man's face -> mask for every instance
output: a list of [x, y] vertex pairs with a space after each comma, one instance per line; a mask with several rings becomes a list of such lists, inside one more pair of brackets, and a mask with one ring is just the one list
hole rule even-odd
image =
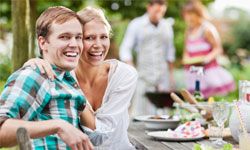
[[74, 18], [64, 22], [66, 23], [58, 24], [53, 22], [50, 29], [50, 33], [46, 40], [44, 37], [39, 37], [39, 44], [43, 52], [44, 59], [45, 59], [51, 63], [64, 70], [69, 70], [67, 71], [74, 69], [77, 65], [83, 48], [82, 35], [82, 27], [79, 21], [75, 18]]
[[156, 24], [158, 23], [160, 19], [162, 19], [166, 11], [166, 5], [154, 4], [152, 5], [148, 5], [147, 10], [147, 14], [148, 12], [150, 20], [152, 23], [156, 23]]

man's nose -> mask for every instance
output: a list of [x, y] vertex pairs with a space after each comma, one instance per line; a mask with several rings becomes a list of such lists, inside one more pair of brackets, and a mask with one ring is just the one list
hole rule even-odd
[[77, 40], [75, 38], [71, 38], [70, 43], [69, 41], [69, 46], [71, 47], [75, 47], [79, 44], [77, 44]]

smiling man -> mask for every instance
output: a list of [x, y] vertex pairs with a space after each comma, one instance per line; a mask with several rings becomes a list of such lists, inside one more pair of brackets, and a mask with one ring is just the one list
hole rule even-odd
[[86, 101], [76, 82], [69, 72], [77, 66], [83, 47], [82, 38], [82, 28], [80, 20], [76, 13], [67, 8], [58, 6], [60, 7], [50, 7], [41, 14], [37, 21], [36, 25], [37, 39], [42, 57], [50, 63], [56, 75], [55, 80], [51, 81], [43, 74], [38, 69], [34, 70], [30, 67], [24, 67], [15, 72], [10, 76], [0, 97], [0, 147], [6, 147], [16, 145], [16, 132], [19, 127], [25, 127], [28, 131], [32, 140], [33, 149], [81, 149], [87, 150], [93, 148], [87, 136], [79, 130], [79, 113], [83, 111]]

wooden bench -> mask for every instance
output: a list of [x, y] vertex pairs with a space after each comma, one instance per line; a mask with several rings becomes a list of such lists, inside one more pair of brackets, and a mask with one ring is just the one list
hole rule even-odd
[[20, 150], [32, 150], [30, 139], [29, 135], [26, 129], [27, 128], [21, 127], [19, 128], [18, 129], [16, 133], [17, 140], [18, 146]]

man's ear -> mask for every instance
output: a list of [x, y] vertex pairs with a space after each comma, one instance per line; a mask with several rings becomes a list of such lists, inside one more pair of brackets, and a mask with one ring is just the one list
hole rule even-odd
[[38, 43], [40, 50], [45, 51], [47, 51], [47, 44], [46, 40], [43, 36], [39, 36], [38, 39]]

